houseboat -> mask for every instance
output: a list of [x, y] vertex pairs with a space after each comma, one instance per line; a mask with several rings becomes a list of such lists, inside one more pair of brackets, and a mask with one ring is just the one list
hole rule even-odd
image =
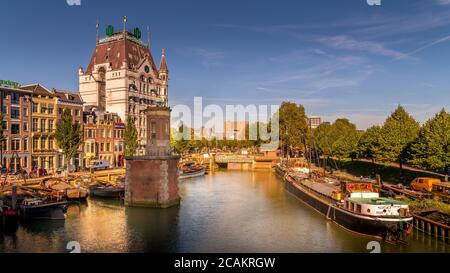
[[409, 205], [391, 198], [380, 197], [379, 193], [373, 189], [371, 182], [347, 182], [329, 178], [310, 178], [307, 174], [299, 172], [287, 172], [283, 179], [285, 188], [290, 192], [323, 215], [328, 219], [349, 230], [358, 233], [366, 235], [374, 236], [387, 241], [398, 243], [404, 242], [402, 238], [412, 231], [412, 224], [413, 218], [409, 211]]

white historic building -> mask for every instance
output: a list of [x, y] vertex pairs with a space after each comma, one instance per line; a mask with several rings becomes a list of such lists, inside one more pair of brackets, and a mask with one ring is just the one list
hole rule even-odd
[[150, 106], [168, 106], [168, 71], [163, 49], [159, 70], [156, 66], [149, 48], [148, 44], [141, 41], [139, 29], [135, 29], [133, 34], [127, 31], [115, 32], [110, 29], [107, 37], [97, 40], [97, 45], [86, 70], [80, 67], [79, 72], [79, 86], [80, 94], [85, 104], [95, 106], [102, 110], [118, 114], [123, 121], [127, 121], [128, 115], [132, 116], [138, 131], [139, 146], [137, 154], [142, 156], [145, 152], [146, 136], [146, 117], [143, 111]]

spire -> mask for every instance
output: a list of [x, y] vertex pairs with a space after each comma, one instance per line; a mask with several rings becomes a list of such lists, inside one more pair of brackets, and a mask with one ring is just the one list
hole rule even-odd
[[99, 22], [99, 21], [97, 18], [96, 27], [96, 42], [97, 46], [99, 42], [99, 25], [100, 27]]
[[166, 72], [168, 71], [166, 62], [165, 57], [165, 49], [162, 49], [162, 54], [160, 66], [160, 71], [164, 71]]

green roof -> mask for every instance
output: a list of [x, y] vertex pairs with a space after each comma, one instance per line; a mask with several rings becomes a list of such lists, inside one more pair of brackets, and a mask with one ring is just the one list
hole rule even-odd
[[369, 204], [374, 205], [392, 205], [390, 204], [399, 205], [406, 205], [407, 203], [395, 200], [396, 199], [389, 198], [380, 197], [376, 198], [349, 198], [350, 201], [357, 203]]

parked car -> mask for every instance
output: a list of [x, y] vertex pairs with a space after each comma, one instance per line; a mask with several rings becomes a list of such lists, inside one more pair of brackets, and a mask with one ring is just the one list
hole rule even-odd
[[110, 165], [109, 160], [92, 160], [90, 168], [93, 170], [106, 170], [110, 168]]
[[413, 180], [410, 185], [413, 190], [429, 192], [431, 192], [433, 188], [433, 184], [436, 184], [441, 183], [441, 180], [436, 178], [422, 177], [418, 177]]

